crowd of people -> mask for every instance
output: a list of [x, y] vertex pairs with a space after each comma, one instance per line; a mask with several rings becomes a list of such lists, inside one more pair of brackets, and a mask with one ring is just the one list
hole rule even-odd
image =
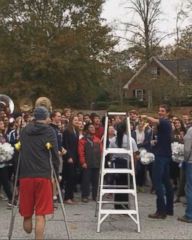
[[[63, 200], [65, 204], [78, 204], [75, 198], [76, 192], [80, 192], [82, 202], [87, 203], [91, 200], [96, 201], [97, 195], [99, 172], [103, 147], [104, 127], [105, 117], [100, 116], [96, 113], [86, 114], [82, 112], [74, 113], [69, 107], [62, 110], [54, 110], [48, 115], [40, 109], [33, 113], [17, 113], [9, 114], [2, 108], [0, 112], [0, 143], [9, 142], [13, 147], [21, 138], [23, 130], [35, 120], [40, 122], [46, 120], [46, 124], [54, 131], [56, 138], [56, 142], [57, 148], [55, 149], [58, 160], [55, 165], [63, 194]], [[187, 140], [186, 144], [192, 145], [192, 139], [186, 134], [192, 125], [192, 121], [190, 113], [184, 114], [180, 117], [171, 114], [167, 106], [161, 105], [159, 109], [159, 116], [155, 118], [145, 115], [140, 115], [138, 111], [134, 110], [129, 111], [128, 115], [130, 118], [132, 142], [134, 152], [137, 190], [139, 192], [146, 192], [146, 184], [150, 184], [150, 193], [155, 193], [157, 196], [157, 209], [155, 213], [149, 215], [150, 218], [163, 219], [168, 215], [174, 215], [174, 202], [179, 202], [181, 196], [186, 196], [186, 183], [189, 185], [186, 174], [188, 170], [186, 162], [179, 162], [171, 160], [171, 143], [176, 141], [183, 144], [187, 135]], [[0, 162], [0, 178], [1, 200], [8, 200], [8, 206], [12, 205], [12, 201], [13, 183], [19, 154], [16, 150], [11, 161], [5, 162]], [[111, 116], [109, 119], [107, 146], [114, 147], [124, 147], [124, 137], [126, 127], [123, 129], [125, 117], [119, 116]], [[155, 154], [155, 161], [147, 165], [143, 164], [140, 158], [139, 153], [142, 148]], [[41, 130], [39, 126], [35, 129], [28, 127], [26, 131], [30, 135], [41, 135]], [[53, 202], [55, 207], [57, 207], [58, 197], [54, 181], [52, 181], [53, 195]], [[192, 222], [192, 211], [188, 208], [189, 215], [185, 215], [179, 220], [183, 221]], [[114, 157], [106, 157], [106, 167], [110, 167]], [[24, 173], [32, 171], [23, 165]], [[125, 184], [126, 180], [120, 179], [117, 184]], [[192, 150], [188, 154], [188, 158], [192, 160]], [[30, 184], [22, 182], [21, 187], [28, 185]], [[115, 196], [118, 201], [126, 201], [121, 199], [119, 200], [119, 196]], [[28, 145], [27, 137], [23, 144]], [[119, 160], [119, 165], [124, 163]], [[106, 181], [111, 181], [111, 179], [106, 178]], [[122, 158], [117, 155], [116, 159]], [[192, 186], [188, 187], [188, 191]], [[51, 140], [50, 134], [48, 135]]]

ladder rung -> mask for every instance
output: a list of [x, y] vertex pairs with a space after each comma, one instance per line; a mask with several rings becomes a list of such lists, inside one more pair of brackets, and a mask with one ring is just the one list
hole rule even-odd
[[108, 200], [110, 201], [104, 200], [103, 201], [99, 202], [101, 201], [97, 201], [97, 203], [108, 204], [114, 204], [125, 205], [129, 205], [129, 203], [127, 202], [123, 202], [111, 200], [112, 201]]
[[129, 174], [132, 174], [133, 176], [133, 170], [121, 168], [115, 168], [109, 169], [105, 168], [103, 171], [104, 174], [112, 174], [116, 173], [120, 174], [118, 173], [123, 174], [127, 174], [125, 173]]
[[128, 114], [125, 112], [109, 112], [107, 113], [110, 117], [110, 115], [115, 116], [113, 115], [121, 116], [119, 115], [123, 116], [126, 116]]
[[132, 210], [126, 209], [128, 210], [121, 209], [123, 210], [109, 209], [101, 209], [101, 214], [137, 214], [137, 211], [136, 210]]
[[135, 195], [136, 191], [132, 189], [101, 189], [101, 193], [103, 194], [114, 193], [122, 193], [123, 194], [124, 193], [131, 194]]
[[121, 148], [108, 148], [104, 151], [105, 155], [112, 153], [110, 154], [127, 154], [131, 155], [131, 151], [127, 149]]
[[[126, 188], [126, 189], [130, 186], [126, 185], [103, 185], [103, 190], [104, 188], [109, 189], [114, 188], [112, 189], [116, 188], [114, 189], [122, 188]], [[101, 188], [101, 185], [100, 186]]]

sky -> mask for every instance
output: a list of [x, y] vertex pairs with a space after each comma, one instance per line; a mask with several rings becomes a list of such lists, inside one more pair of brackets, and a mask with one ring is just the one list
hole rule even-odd
[[[125, 32], [122, 25], [119, 23], [123, 22], [126, 22], [127, 18], [130, 22], [130, 18], [136, 21], [136, 15], [132, 13], [132, 14], [128, 13], [128, 11], [126, 8], [126, 4], [130, 1], [128, 0], [106, 0], [106, 2], [103, 7], [103, 10], [102, 17], [106, 19], [107, 23], [113, 28], [113, 33], [117, 36], [126, 37]], [[159, 25], [157, 25], [161, 32], [167, 33], [171, 33], [175, 31], [177, 11], [182, 3], [185, 3], [186, 0], [162, 0], [161, 3], [161, 9], [160, 9], [162, 13], [160, 16], [160, 20], [158, 24]], [[167, 38], [161, 43], [164, 45], [170, 44], [174, 43], [174, 38], [175, 36]], [[122, 39], [118, 47], [120, 49], [124, 48], [125, 43]], [[186, 20], [180, 24], [182, 24], [182, 27], [186, 26], [189, 22], [189, 20]]]

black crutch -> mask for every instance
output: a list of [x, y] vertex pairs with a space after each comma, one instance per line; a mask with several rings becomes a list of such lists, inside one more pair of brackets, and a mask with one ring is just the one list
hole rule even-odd
[[55, 179], [58, 192], [59, 196], [60, 204], [61, 202], [61, 207], [64, 219], [65, 226], [67, 233], [68, 239], [72, 239], [71, 236], [67, 223], [66, 217], [66, 213], [64, 205], [62, 196], [60, 187], [57, 177], [53, 164], [52, 159], [52, 155], [51, 150], [52, 146], [49, 142], [48, 144], [47, 142], [46, 147], [48, 149], [49, 153], [49, 157], [51, 169], [52, 171], [53, 179]]
[[[19, 171], [20, 163], [20, 152], [19, 155], [17, 165], [15, 176], [14, 188], [13, 189], [12, 203], [11, 218], [10, 222], [8, 235], [8, 239], [11, 240], [14, 227], [15, 219], [17, 211], [18, 206], [19, 198], [18, 199], [16, 204], [15, 205], [15, 200], [17, 184]], [[19, 141], [15, 146], [16, 150], [19, 151], [21, 147], [21, 145]]]

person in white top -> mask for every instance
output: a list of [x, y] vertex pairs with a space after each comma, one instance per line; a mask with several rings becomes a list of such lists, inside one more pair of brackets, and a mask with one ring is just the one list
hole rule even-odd
[[[129, 136], [127, 135], [126, 126], [126, 122], [123, 122], [117, 125], [117, 136], [110, 143], [109, 147], [112, 148], [121, 148], [130, 149], [129, 142]], [[112, 157], [113, 166], [116, 168], [129, 168], [130, 163], [130, 156], [127, 154], [113, 154]], [[128, 178], [127, 174], [118, 174], [115, 179], [116, 185], [128, 185]], [[128, 194], [115, 194], [114, 199], [115, 202], [128, 202], [129, 198], [128, 199]], [[138, 151], [137, 145], [134, 139], [132, 137], [131, 139], [132, 147], [134, 158], [135, 159], [137, 159]], [[115, 209], [124, 209], [128, 208], [128, 204], [115, 204]]]
[[113, 126], [109, 126], [108, 129], [108, 139], [109, 143], [114, 140], [116, 135], [116, 131], [114, 127]]

